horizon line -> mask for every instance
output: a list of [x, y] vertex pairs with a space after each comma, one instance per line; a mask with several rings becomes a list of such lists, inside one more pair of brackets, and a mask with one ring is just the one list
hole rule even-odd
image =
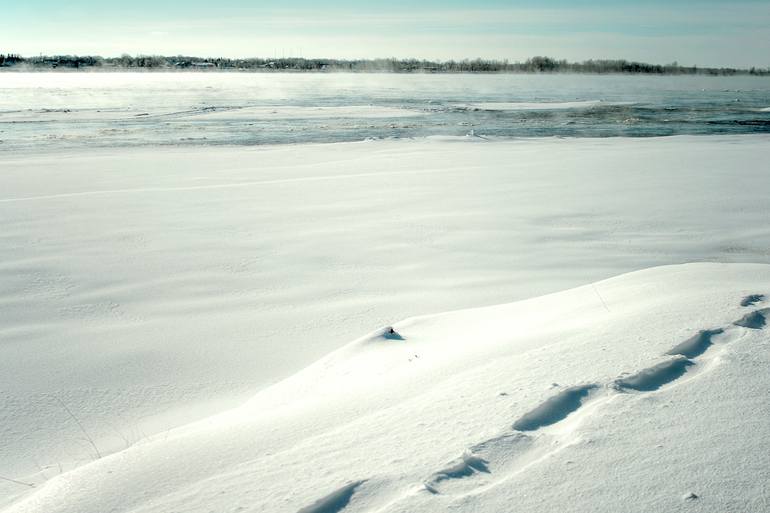
[[[0, 54], [0, 67], [13, 67], [17, 65], [40, 65], [57, 61], [98, 59], [111, 64], [122, 59], [164, 59], [168, 65], [170, 59], [196, 60], [187, 64], [213, 64], [212, 61], [223, 63], [254, 63], [258, 62], [271, 63], [278, 61], [283, 63], [316, 62], [326, 61], [330, 64], [373, 64], [377, 63], [450, 65], [457, 64], [484, 64], [488, 65], [514, 67], [546, 65], [555, 69], [538, 69], [534, 71], [556, 71], [556, 67], [576, 67], [596, 65], [620, 65], [677, 70], [722, 71], [739, 72], [770, 71], [770, 66], [766, 67], [755, 65], [742, 67], [724, 66], [714, 66], [694, 64], [689, 65], [681, 64], [676, 60], [664, 64], [617, 58], [606, 58], [596, 57], [580, 60], [561, 59], [540, 55], [531, 56], [524, 60], [516, 60], [495, 58], [473, 57], [442, 59], [434, 59], [415, 57], [381, 57], [347, 58], [340, 57], [266, 56], [232, 57], [209, 55], [205, 56], [184, 54], [158, 54], [144, 53], [130, 54], [126, 52], [116, 55], [82, 54], [40, 54], [32, 56], [26, 56], [19, 53], [7, 52]], [[92, 68], [102, 66], [100, 62], [83, 62], [82, 66]], [[153, 70], [154, 66], [136, 65], [128, 64], [120, 67], [142, 67]]]

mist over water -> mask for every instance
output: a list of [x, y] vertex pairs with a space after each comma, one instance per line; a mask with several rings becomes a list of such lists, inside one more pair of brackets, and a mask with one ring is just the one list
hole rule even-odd
[[641, 137], [686, 134], [737, 134], [770, 132], [770, 77], [540, 75], [366, 74], [228, 73], [2, 73], [0, 77], [0, 150], [68, 149], [152, 145], [245, 145], [353, 141], [369, 138], [408, 138], [434, 135], [500, 137]]

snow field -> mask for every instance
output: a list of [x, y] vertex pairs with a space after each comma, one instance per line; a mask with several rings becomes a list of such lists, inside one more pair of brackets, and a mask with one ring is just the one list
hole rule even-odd
[[[764, 305], [739, 306], [745, 297], [770, 290], [770, 265], [690, 264], [639, 271], [577, 289], [510, 304], [407, 319], [392, 326], [397, 338], [384, 328], [351, 343], [284, 381], [262, 391], [244, 406], [149, 440], [55, 478], [5, 511], [204, 511], [215, 510], [331, 513], [369, 511], [497, 511], [506, 504], [518, 504], [530, 511], [618, 511], [649, 511], [651, 507], [683, 512], [693, 500], [708, 512], [735, 508], [757, 512], [766, 499], [767, 391], [768, 338], [764, 327], [745, 327], [736, 322], [748, 313], [766, 316]], [[691, 338], [711, 331], [710, 346], [694, 351]]]

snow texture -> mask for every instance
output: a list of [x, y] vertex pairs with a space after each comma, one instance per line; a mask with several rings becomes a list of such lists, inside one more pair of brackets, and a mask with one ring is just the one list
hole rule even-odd
[[[0, 324], [0, 477], [0, 504], [15, 512], [269, 511], [297, 513], [346, 484], [364, 480], [342, 511], [501, 511], [513, 502], [532, 512], [549, 510], [537, 497], [574, 497], [547, 504], [564, 511], [590, 511], [589, 496], [606, 511], [676, 510], [689, 492], [713, 510], [764, 511], [767, 476], [767, 338], [762, 300], [743, 303], [770, 292], [767, 267], [749, 264], [705, 264], [661, 267], [598, 281], [628, 271], [688, 260], [765, 261], [770, 234], [759, 220], [767, 218], [769, 186], [761, 160], [770, 147], [767, 137], [679, 137], [660, 139], [486, 141], [475, 138], [249, 148], [158, 148], [0, 156], [0, 272], [3, 315]], [[463, 309], [533, 297], [537, 299], [472, 310]], [[529, 415], [531, 431], [511, 427]], [[565, 391], [595, 383], [585, 396]]]
[[[746, 310], [740, 303], [747, 290], [770, 290], [770, 265], [704, 263], [659, 267], [520, 302], [406, 319], [391, 326], [404, 337], [395, 344], [379, 329], [348, 344], [291, 377], [262, 391], [242, 406], [148, 440], [50, 479], [4, 509], [4, 513], [122, 512], [235, 510], [315, 513], [469, 511], [501, 511], [511, 504], [532, 512], [678, 511], [693, 500], [708, 511], [761, 511], [767, 502], [768, 440], [766, 389], [770, 382], [767, 330], [734, 324]], [[693, 343], [692, 326], [712, 326], [698, 330]]]

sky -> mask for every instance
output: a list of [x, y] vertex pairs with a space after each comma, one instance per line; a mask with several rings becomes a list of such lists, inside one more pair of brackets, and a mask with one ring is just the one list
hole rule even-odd
[[3, 22], [0, 31], [0, 53], [17, 53], [27, 56], [42, 54], [87, 54], [108, 56], [145, 54], [244, 57], [282, 57], [370, 58], [385, 57], [439, 59], [487, 58], [520, 61], [539, 54], [578, 62], [592, 58], [622, 58], [646, 62], [709, 66], [770, 67], [770, 0], [717, 1], [713, 0], [538, 0], [390, 0], [386, 1], [318, 0], [251, 1], [241, 0], [136, 0], [129, 2], [74, 0], [0, 0]]

